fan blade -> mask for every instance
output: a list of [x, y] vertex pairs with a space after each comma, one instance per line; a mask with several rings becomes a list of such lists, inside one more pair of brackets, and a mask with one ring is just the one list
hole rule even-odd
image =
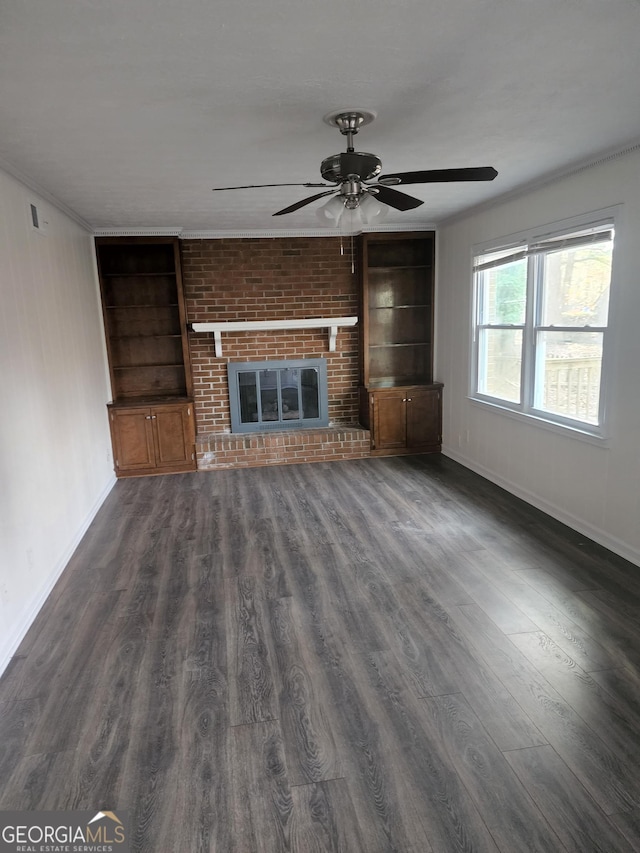
[[398, 210], [403, 211], [413, 209], [423, 204], [423, 201], [403, 193], [382, 185], [375, 185], [370, 188], [370, 193], [378, 200]]
[[491, 181], [498, 175], [497, 171], [492, 167], [476, 167], [470, 168], [432, 170], [398, 173], [381, 176], [377, 181], [384, 185], [391, 185], [425, 183], [469, 181]]
[[328, 191], [316, 194], [293, 204], [271, 215], [278, 216], [293, 212], [314, 201], [325, 196], [334, 194], [336, 192], [335, 188]]
[[248, 185], [229, 187], [220, 187], [212, 188], [212, 191], [220, 191], [244, 189], [254, 188], [271, 187], [291, 186], [312, 187], [328, 187], [331, 185], [324, 183], [280, 183], [278, 184]]

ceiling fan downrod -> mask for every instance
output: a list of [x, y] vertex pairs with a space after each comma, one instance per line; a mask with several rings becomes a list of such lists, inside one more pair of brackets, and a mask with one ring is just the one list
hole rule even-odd
[[353, 137], [357, 134], [360, 127], [364, 122], [364, 116], [358, 112], [352, 112], [350, 113], [341, 113], [335, 117], [335, 123], [342, 135], [347, 136], [347, 153], [354, 153]]

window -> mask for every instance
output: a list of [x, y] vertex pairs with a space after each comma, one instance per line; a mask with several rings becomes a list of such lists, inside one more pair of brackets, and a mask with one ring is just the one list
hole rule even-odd
[[613, 219], [603, 222], [537, 237], [531, 235], [506, 247], [492, 247], [479, 252], [474, 259], [475, 305], [472, 396], [508, 409], [601, 436], [604, 417], [602, 371], [608, 322], [613, 242]]

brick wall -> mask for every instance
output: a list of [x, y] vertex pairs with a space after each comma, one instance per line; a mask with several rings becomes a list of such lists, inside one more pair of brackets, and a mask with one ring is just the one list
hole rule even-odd
[[[345, 254], [341, 255], [340, 238], [303, 238], [184, 240], [182, 244], [183, 276], [188, 322], [283, 319], [358, 315], [358, 277], [351, 272], [350, 240], [344, 240]], [[229, 432], [230, 426], [226, 365], [228, 361], [254, 361], [291, 358], [326, 358], [328, 373], [329, 419], [332, 424], [356, 424], [358, 420], [358, 327], [338, 329], [336, 352], [328, 352], [327, 330], [292, 330], [222, 334], [223, 358], [215, 358], [213, 334], [192, 334], [190, 339], [197, 432], [199, 436]]]

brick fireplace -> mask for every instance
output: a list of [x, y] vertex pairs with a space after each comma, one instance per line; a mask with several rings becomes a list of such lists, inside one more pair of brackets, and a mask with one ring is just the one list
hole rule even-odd
[[[358, 328], [339, 328], [334, 352], [329, 350], [326, 329], [275, 330], [225, 333], [222, 357], [216, 357], [213, 333], [190, 334], [197, 434], [196, 449], [199, 470], [362, 457], [369, 456], [369, 432], [358, 426]], [[344, 317], [359, 314], [358, 279], [352, 272], [351, 248], [345, 241], [345, 254], [341, 254], [340, 238], [292, 238], [183, 240], [183, 280], [189, 323]], [[260, 433], [232, 434], [228, 391], [227, 366], [229, 362], [326, 358], [329, 426], [320, 429], [282, 430], [270, 434]]]

